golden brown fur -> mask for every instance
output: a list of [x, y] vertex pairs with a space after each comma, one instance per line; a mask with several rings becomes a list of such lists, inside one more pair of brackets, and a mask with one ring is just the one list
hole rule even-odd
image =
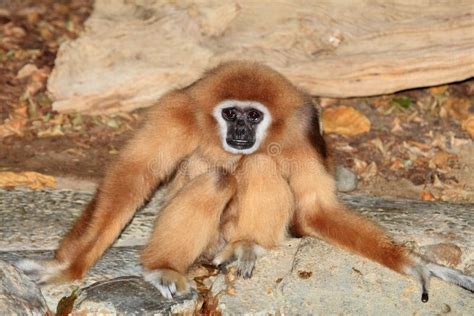
[[[175, 289], [180, 290], [186, 289], [184, 275], [191, 264], [199, 257], [223, 249], [214, 262], [219, 265], [234, 256], [245, 263], [241, 266], [242, 275], [251, 277], [255, 259], [261, 248], [271, 249], [283, 241], [289, 229], [298, 235], [308, 235], [320, 237], [374, 260], [400, 273], [407, 273], [415, 268], [415, 263], [404, 248], [393, 241], [375, 224], [349, 211], [339, 203], [336, 197], [329, 152], [319, 130], [318, 117], [309, 96], [299, 90], [280, 74], [263, 65], [246, 62], [230, 62], [222, 65], [208, 72], [204, 77], [188, 87], [168, 93], [151, 108], [145, 125], [122, 151], [118, 159], [109, 170], [94, 198], [62, 242], [51, 265], [59, 271], [46, 270], [42, 280], [46, 281], [81, 278], [115, 240], [135, 212], [158, 186], [171, 180], [167, 201], [157, 218], [154, 232], [141, 257], [144, 266], [150, 273], [145, 277], [170, 297]], [[219, 127], [212, 113], [217, 104], [225, 100], [258, 101], [270, 111], [272, 119], [265, 138], [256, 152], [248, 155], [233, 154], [224, 150], [218, 135]]]

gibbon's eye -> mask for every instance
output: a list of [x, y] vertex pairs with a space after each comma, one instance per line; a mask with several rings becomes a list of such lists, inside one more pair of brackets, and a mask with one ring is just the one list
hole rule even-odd
[[263, 113], [257, 110], [252, 110], [248, 112], [247, 116], [249, 121], [253, 123], [257, 123], [261, 121], [263, 117]]
[[236, 112], [235, 108], [226, 108], [222, 110], [222, 117], [227, 121], [233, 121], [235, 120], [237, 115]]

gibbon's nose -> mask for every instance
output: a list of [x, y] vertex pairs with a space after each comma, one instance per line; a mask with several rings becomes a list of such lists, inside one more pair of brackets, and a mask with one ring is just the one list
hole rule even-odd
[[237, 127], [235, 133], [236, 139], [240, 140], [244, 140], [246, 136], [246, 131], [245, 127]]
[[242, 127], [240, 126], [245, 126], [245, 120], [243, 119], [238, 119], [236, 123], [238, 125], [236, 126]]

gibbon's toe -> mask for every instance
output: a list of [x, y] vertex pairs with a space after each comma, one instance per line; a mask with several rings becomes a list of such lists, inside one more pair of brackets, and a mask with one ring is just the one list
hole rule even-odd
[[188, 281], [185, 276], [173, 270], [167, 269], [156, 269], [158, 270], [146, 271], [143, 273], [144, 280], [156, 287], [163, 297], [169, 299], [173, 299], [173, 297], [180, 296], [189, 293], [191, 289], [191, 287]]
[[245, 279], [249, 279], [252, 277], [256, 262], [256, 258], [254, 259], [239, 259], [237, 265], [237, 275], [242, 277]]

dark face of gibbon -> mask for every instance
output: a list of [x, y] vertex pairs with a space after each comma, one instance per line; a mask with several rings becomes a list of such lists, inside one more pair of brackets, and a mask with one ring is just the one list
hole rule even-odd
[[261, 123], [264, 117], [264, 113], [263, 113], [257, 109], [250, 107], [246, 108], [234, 107], [228, 107], [221, 110], [222, 118], [226, 121], [227, 125], [226, 143], [233, 148], [239, 150], [248, 149], [255, 145], [256, 139], [256, 133], [258, 125]]
[[266, 132], [271, 123], [271, 115], [268, 109], [262, 104], [255, 101], [225, 100], [217, 105], [214, 109], [213, 115], [219, 125], [221, 142], [224, 150], [234, 154], [250, 154], [256, 151], [266, 136]]

